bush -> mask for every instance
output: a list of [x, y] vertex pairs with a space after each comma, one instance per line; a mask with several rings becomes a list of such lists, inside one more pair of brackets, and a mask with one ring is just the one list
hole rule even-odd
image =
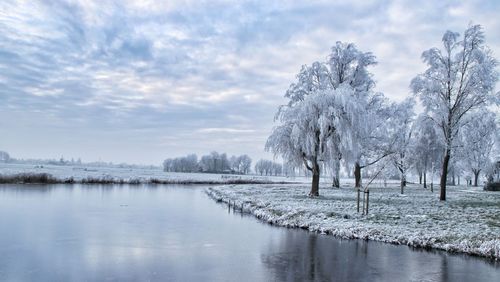
[[489, 182], [485, 184], [484, 189], [486, 191], [500, 191], [500, 182]]

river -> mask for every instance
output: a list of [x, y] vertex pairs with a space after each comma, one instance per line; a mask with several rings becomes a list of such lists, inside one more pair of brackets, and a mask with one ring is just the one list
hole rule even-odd
[[358, 240], [343, 240], [330, 236], [277, 227], [262, 223], [253, 217], [232, 211], [222, 204], [217, 204], [203, 192], [207, 186], [171, 185], [0, 185], [0, 281], [329, 281], [500, 281], [500, 264], [486, 259], [437, 251], [416, 250], [408, 247]]

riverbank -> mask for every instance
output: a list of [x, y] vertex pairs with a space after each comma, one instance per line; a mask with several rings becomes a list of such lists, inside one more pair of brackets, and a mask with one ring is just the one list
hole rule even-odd
[[73, 183], [84, 184], [207, 184], [211, 185], [224, 184], [249, 184], [284, 183], [294, 183], [298, 182], [302, 183], [310, 181], [304, 177], [296, 177], [272, 176], [248, 175], [205, 173], [190, 173], [166, 172], [158, 167], [127, 167], [95, 166], [73, 165], [40, 165], [28, 164], [0, 163], [0, 183], [9, 184], [31, 183], [48, 184], [69, 184]]
[[305, 229], [315, 232], [329, 234], [343, 238], [372, 240], [421, 248], [431, 248], [492, 258], [496, 260], [500, 259], [500, 193], [483, 191], [479, 188], [463, 187], [448, 187], [447, 202], [439, 202], [438, 191], [431, 192], [413, 184], [407, 188], [404, 195], [399, 194], [399, 188], [394, 185], [384, 188], [370, 188], [370, 208], [368, 216], [356, 212], [356, 192], [351, 188], [333, 189], [326, 186], [320, 188], [321, 197], [315, 198], [306, 197], [310, 187], [304, 184], [294, 185], [228, 185], [209, 188], [205, 191], [214, 200], [232, 204], [266, 222], [280, 226]]
[[219, 179], [195, 178], [169, 178], [140, 177], [133, 177], [123, 178], [106, 175], [99, 177], [89, 176], [76, 178], [72, 176], [69, 177], [59, 178], [47, 173], [19, 173], [15, 174], [9, 175], [0, 174], [0, 184], [128, 184], [132, 185], [147, 184], [199, 184], [212, 185], [235, 184], [289, 184], [294, 182], [280, 181], [275, 181], [263, 179], [237, 176], [231, 175], [222, 175]]

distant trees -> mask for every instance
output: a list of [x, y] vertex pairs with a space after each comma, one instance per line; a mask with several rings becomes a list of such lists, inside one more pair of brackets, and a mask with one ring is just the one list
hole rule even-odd
[[469, 169], [473, 173], [474, 179], [474, 186], [478, 186], [478, 182], [479, 174], [490, 166], [490, 154], [493, 148], [495, 139], [495, 133], [498, 131], [495, 120], [495, 114], [486, 110], [473, 112], [465, 123], [460, 135], [460, 143], [458, 155], [462, 157], [465, 168]]
[[163, 163], [163, 165], [164, 171], [171, 172], [198, 172], [199, 170], [198, 163], [198, 159], [196, 154], [192, 154], [190, 155], [185, 156], [187, 157], [182, 157], [170, 159], [166, 159]]
[[391, 156], [393, 163], [400, 175], [400, 184], [401, 194], [403, 194], [405, 186], [406, 186], [407, 174], [411, 166], [414, 164], [412, 156], [412, 146], [411, 142], [414, 129], [414, 115], [413, 108], [415, 103], [413, 99], [406, 99], [401, 103], [393, 105], [393, 110], [391, 114], [393, 117], [393, 124], [389, 125], [392, 130], [393, 139], [391, 147], [394, 153]]
[[210, 154], [202, 156], [200, 160], [200, 171], [203, 172], [218, 173], [227, 172], [225, 173], [230, 172], [230, 165], [226, 153], [219, 154], [218, 152], [214, 151], [210, 153]]
[[229, 161], [230, 166], [232, 171], [233, 171], [240, 174], [248, 174], [251, 168], [251, 164], [252, 160], [249, 156], [245, 154], [246, 155], [236, 156], [232, 156]]
[[494, 70], [498, 63], [492, 56], [489, 50], [484, 43], [484, 35], [480, 25], [472, 25], [467, 28], [462, 38], [455, 32], [447, 31], [442, 37], [443, 49], [432, 48], [422, 53], [422, 59], [429, 67], [424, 73], [419, 75], [412, 80], [411, 85], [413, 91], [421, 100], [429, 117], [440, 129], [444, 143], [444, 155], [442, 163], [440, 186], [440, 200], [446, 200], [446, 184], [451, 155], [462, 127], [469, 113], [489, 101], [496, 103], [500, 102], [500, 93], [493, 93], [494, 87], [498, 79], [498, 73]]
[[8, 153], [4, 151], [0, 151], [0, 162], [9, 162], [10, 158], [9, 154]]
[[444, 150], [442, 138], [434, 122], [425, 114], [421, 114], [416, 119], [414, 127], [414, 132], [412, 139], [411, 157], [414, 163], [414, 167], [418, 175], [420, 184], [422, 184], [423, 179], [423, 187], [427, 189], [427, 173], [429, 172], [433, 173], [433, 171], [440, 163]]
[[169, 172], [196, 172], [219, 173], [233, 173], [246, 174], [250, 172], [252, 160], [248, 155], [233, 156], [228, 159], [226, 152], [221, 154], [213, 150], [210, 154], [202, 156], [199, 160], [195, 154], [188, 155], [184, 157], [172, 158], [166, 159], [163, 163], [163, 170]]
[[275, 176], [282, 175], [283, 173], [283, 168], [282, 164], [278, 163], [268, 160], [260, 159], [260, 160], [256, 162], [255, 167], [254, 169], [256, 174], [264, 175], [269, 176]]

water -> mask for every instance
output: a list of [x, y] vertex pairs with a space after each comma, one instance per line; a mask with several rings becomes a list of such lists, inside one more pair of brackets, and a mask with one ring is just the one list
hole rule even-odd
[[215, 203], [204, 194], [203, 186], [125, 186], [43, 185], [0, 185], [0, 281], [329, 281], [500, 281], [500, 267], [498, 263], [470, 256], [414, 250], [407, 247], [357, 240], [343, 240], [299, 230], [280, 228], [261, 223], [252, 217], [230, 212], [225, 205]]

